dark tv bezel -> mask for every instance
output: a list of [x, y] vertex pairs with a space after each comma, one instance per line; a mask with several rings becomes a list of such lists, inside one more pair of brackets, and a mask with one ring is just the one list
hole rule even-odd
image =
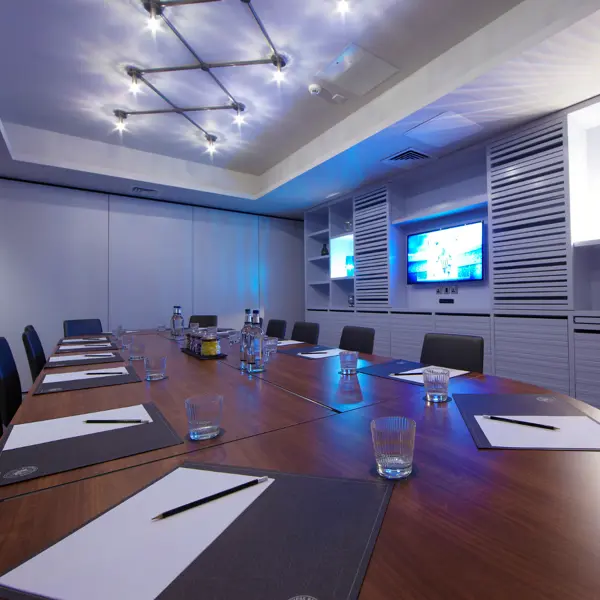
[[[425, 231], [407, 234], [406, 239], [406, 281], [407, 285], [419, 285], [453, 283], [470, 284], [483, 282], [486, 278], [486, 265], [487, 261], [486, 242], [486, 222], [482, 219], [466, 222], [459, 225], [444, 226]], [[482, 275], [480, 279], [450, 279], [419, 281], [410, 281], [408, 268], [409, 240], [411, 236], [424, 235], [430, 233], [472, 225], [480, 223], [482, 227]]]

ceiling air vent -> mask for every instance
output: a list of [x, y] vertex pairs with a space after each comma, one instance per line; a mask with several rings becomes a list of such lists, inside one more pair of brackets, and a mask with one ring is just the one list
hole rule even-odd
[[392, 155], [382, 160], [382, 162], [390, 164], [397, 164], [425, 160], [431, 157], [412, 148], [408, 148], [408, 149]]
[[141, 186], [133, 186], [132, 188], [132, 192], [139, 195], [150, 196], [156, 196], [158, 195], [158, 191], [156, 189], [140, 187]]

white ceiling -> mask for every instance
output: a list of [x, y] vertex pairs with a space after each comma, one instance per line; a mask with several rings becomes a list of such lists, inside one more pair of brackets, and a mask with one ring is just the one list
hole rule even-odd
[[[226, 72], [231, 92], [250, 108], [241, 143], [229, 119], [213, 126], [218, 136], [228, 129], [226, 139], [213, 163], [200, 164], [208, 158], [187, 123], [176, 115], [135, 119], [122, 140], [112, 133], [111, 109], [133, 102], [121, 69], [123, 64], [149, 65], [193, 62], [165, 30], [154, 43], [143, 30], [143, 14], [136, 0], [59, 0], [42, 4], [34, 0], [24, 0], [4, 6], [0, 32], [0, 52], [15, 59], [11, 67], [5, 70], [0, 95], [0, 116], [13, 161], [0, 157], [0, 174], [129, 194], [132, 186], [151, 182], [161, 198], [264, 213], [293, 214], [337, 192], [341, 193], [399, 172], [380, 160], [408, 146], [439, 156], [520, 123], [599, 94], [600, 41], [596, 34], [600, 21], [600, 0], [573, 0], [569, 5], [553, 0], [527, 0], [495, 22], [482, 25], [517, 2], [449, 0], [442, 5], [434, 0], [351, 0], [356, 12], [344, 26], [332, 12], [333, 0], [257, 0], [253, 2], [281, 51], [290, 55], [289, 82], [280, 89], [269, 81], [271, 69], [261, 66]], [[197, 51], [204, 60], [242, 59], [266, 54], [261, 36], [239, 0], [172, 9], [173, 21], [191, 39], [199, 29]], [[308, 95], [306, 88], [315, 73], [338, 55], [348, 42], [355, 42], [401, 69], [398, 74], [365, 96], [338, 107]], [[427, 120], [446, 112], [456, 113], [479, 125], [477, 134], [450, 144], [425, 144], [403, 134]], [[195, 72], [166, 78], [159, 87], [182, 104], [222, 102], [213, 87], [197, 85], [203, 74]], [[445, 52], [446, 48], [481, 26], [481, 30]], [[146, 93], [139, 106], [159, 106]]]
[[[114, 108], [142, 110], [168, 108], [163, 101], [147, 89], [135, 99], [129, 92], [124, 66], [130, 64], [142, 67], [170, 66], [195, 63], [193, 57], [164, 25], [155, 38], [146, 27], [148, 15], [138, 0], [20, 0], [4, 4], [0, 21], [0, 55], [11, 58], [2, 73], [1, 120], [192, 161], [201, 162], [259, 176], [287, 156], [512, 7], [521, 0], [350, 0], [353, 10], [343, 18], [335, 10], [336, 0], [252, 0], [278, 50], [290, 57], [286, 81], [281, 87], [271, 81], [274, 69], [271, 65], [219, 69], [214, 71], [234, 96], [247, 106], [247, 123], [240, 133], [230, 112], [195, 113], [198, 123], [220, 137], [219, 153], [211, 160], [197, 131], [179, 115], [139, 116], [128, 119], [129, 132], [121, 136], [114, 129]], [[213, 3], [167, 8], [164, 12], [206, 62], [266, 58], [270, 49], [244, 3], [239, 0], [223, 0]], [[350, 97], [344, 105], [335, 105], [308, 94], [307, 86], [315, 80], [315, 74], [330, 63], [352, 41], [398, 68], [398, 74], [363, 97]], [[179, 106], [225, 105], [229, 100], [205, 72], [200, 71], [154, 74], [147, 78]]]

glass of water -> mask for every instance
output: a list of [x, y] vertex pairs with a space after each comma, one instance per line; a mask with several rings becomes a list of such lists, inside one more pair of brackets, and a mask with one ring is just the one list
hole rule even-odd
[[134, 338], [129, 348], [130, 353], [129, 356], [130, 361], [137, 360], [143, 360], [145, 351], [145, 344], [142, 342]]
[[265, 362], [268, 362], [270, 357], [277, 352], [278, 338], [274, 337], [264, 337], [264, 346]]
[[429, 367], [423, 370], [423, 378], [427, 402], [442, 403], [448, 401], [448, 390], [450, 373], [448, 369], [437, 367]]
[[146, 374], [146, 381], [156, 381], [164, 379], [166, 375], [166, 370], [167, 356], [146, 356], [144, 359], [144, 363]]
[[377, 418], [371, 421], [371, 430], [374, 452], [379, 475], [388, 479], [401, 479], [409, 476], [412, 470], [416, 424], [414, 420], [408, 418], [396, 416]]
[[350, 351], [342, 350], [339, 355], [340, 361], [340, 373], [344, 375], [351, 375], [356, 374], [357, 368], [358, 352], [354, 351]]
[[190, 439], [195, 440], [203, 440], [216, 437], [220, 432], [220, 426], [222, 418], [223, 402], [223, 396], [212, 394], [201, 394], [189, 398], [185, 400], [185, 404], [188, 421]]
[[125, 350], [129, 350], [133, 342], [133, 335], [129, 334], [123, 334], [120, 339], [120, 344], [122, 349]]

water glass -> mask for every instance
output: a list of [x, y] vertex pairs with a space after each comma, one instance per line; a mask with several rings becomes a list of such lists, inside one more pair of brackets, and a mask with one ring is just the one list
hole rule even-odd
[[222, 418], [223, 402], [223, 396], [211, 394], [201, 394], [189, 398], [185, 400], [185, 404], [189, 428], [189, 435], [191, 440], [203, 440], [216, 437], [220, 432], [220, 426]]
[[156, 381], [164, 379], [166, 375], [166, 368], [167, 356], [146, 356], [144, 359], [144, 363], [146, 374], [146, 381]]
[[351, 375], [356, 374], [357, 370], [358, 352], [354, 351], [350, 351], [342, 350], [339, 355], [340, 361], [340, 373], [344, 375]]
[[277, 351], [278, 338], [274, 337], [264, 337], [263, 347], [265, 359], [265, 362], [268, 362], [271, 355], [275, 354]]
[[409, 476], [412, 471], [416, 424], [414, 420], [404, 417], [392, 416], [379, 418], [371, 421], [371, 433], [378, 474], [386, 479], [401, 479]]
[[143, 342], [136, 340], [138, 339], [133, 339], [133, 340], [129, 348], [129, 357], [130, 361], [137, 360], [144, 360], [145, 345]]
[[133, 335], [129, 334], [123, 334], [121, 337], [120, 342], [121, 348], [124, 350], [129, 350], [133, 342]]
[[447, 369], [436, 367], [429, 367], [423, 370], [423, 378], [427, 401], [435, 403], [442, 403], [448, 401], [448, 391], [450, 371]]

